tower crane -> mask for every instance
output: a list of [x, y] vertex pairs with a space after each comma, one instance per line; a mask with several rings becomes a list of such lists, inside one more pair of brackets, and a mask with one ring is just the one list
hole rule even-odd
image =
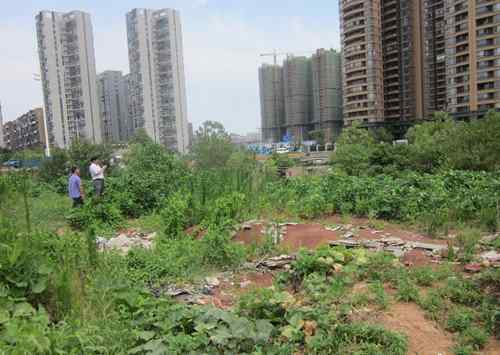
[[274, 65], [277, 65], [277, 58], [280, 56], [285, 56], [289, 57], [295, 54], [309, 54], [313, 52], [314, 51], [310, 51], [296, 52], [295, 53], [289, 52], [281, 52], [281, 53], [274, 50], [274, 51], [270, 53], [266, 53], [260, 54], [260, 57], [273, 57], [274, 61]]

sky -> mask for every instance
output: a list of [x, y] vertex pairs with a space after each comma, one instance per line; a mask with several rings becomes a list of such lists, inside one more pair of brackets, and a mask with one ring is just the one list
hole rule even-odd
[[241, 134], [256, 131], [260, 128], [260, 114], [258, 68], [263, 62], [272, 63], [272, 57], [261, 57], [260, 53], [279, 52], [309, 55], [317, 48], [340, 48], [338, 1], [332, 0], [121, 0], [2, 0], [2, 9], [0, 13], [0, 101], [3, 107], [4, 122], [11, 120], [35, 107], [42, 105], [41, 84], [33, 80], [33, 73], [39, 73], [38, 55], [36, 46], [35, 15], [39, 10], [51, 10], [65, 12], [77, 9], [88, 12], [92, 15], [97, 72], [108, 70], [121, 70], [128, 73], [128, 59], [125, 20], [125, 13], [134, 8], [172, 8], [180, 10], [183, 32], [188, 108], [188, 119], [196, 127], [208, 119], [222, 122], [228, 131]]

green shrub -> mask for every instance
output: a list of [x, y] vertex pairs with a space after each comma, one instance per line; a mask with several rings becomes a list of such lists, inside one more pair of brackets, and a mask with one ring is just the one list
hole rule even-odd
[[406, 302], [419, 302], [419, 290], [413, 282], [409, 277], [401, 277], [397, 282], [397, 289], [396, 298], [401, 301]]
[[456, 307], [452, 309], [448, 316], [447, 325], [447, 329], [453, 332], [461, 332], [471, 327], [474, 320], [474, 315], [469, 309], [462, 307]]
[[183, 235], [184, 231], [188, 224], [188, 196], [183, 192], [176, 192], [167, 199], [166, 206], [162, 210], [160, 214], [164, 225], [164, 233], [167, 238], [175, 239], [180, 237]]
[[460, 344], [464, 346], [471, 346], [473, 349], [478, 350], [482, 349], [488, 341], [489, 335], [483, 330], [475, 326], [472, 326], [467, 328], [460, 333]]
[[230, 266], [234, 267], [242, 263], [246, 257], [245, 247], [239, 244], [232, 243], [228, 232], [216, 227], [209, 227], [208, 231], [203, 237], [201, 241], [201, 246], [203, 254], [203, 260], [204, 264], [220, 267], [226, 267]]

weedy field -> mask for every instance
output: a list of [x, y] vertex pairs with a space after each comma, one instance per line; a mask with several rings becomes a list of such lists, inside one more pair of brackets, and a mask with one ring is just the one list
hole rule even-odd
[[500, 350], [500, 311], [499, 224], [500, 177], [495, 169], [486, 171], [452, 169], [447, 164], [432, 172], [415, 168], [362, 174], [337, 169], [346, 159], [326, 176], [290, 179], [279, 178], [278, 167], [290, 163], [277, 156], [261, 164], [251, 153], [232, 146], [222, 132], [200, 136], [192, 156], [186, 161], [142, 137], [131, 144], [122, 167], [116, 167], [107, 175], [105, 196], [93, 199], [89, 182], [84, 178], [87, 195], [84, 207], [72, 209], [66, 195], [67, 165], [87, 166], [89, 157], [97, 152], [106, 157], [107, 149], [82, 143], [65, 152], [59, 152], [37, 172], [18, 170], [0, 176], [0, 354], [418, 354], [498, 354]]

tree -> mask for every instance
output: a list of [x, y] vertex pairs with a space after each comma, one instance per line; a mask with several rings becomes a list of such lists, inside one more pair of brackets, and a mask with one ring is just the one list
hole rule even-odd
[[66, 150], [55, 148], [53, 148], [51, 152], [51, 157], [43, 160], [40, 168], [39, 175], [41, 179], [47, 182], [51, 182], [58, 178], [62, 176], [67, 176], [69, 173], [69, 158]]
[[449, 167], [456, 169], [471, 170], [492, 171], [500, 168], [500, 113], [491, 110], [484, 119], [478, 120], [474, 120], [469, 123], [458, 123], [453, 136], [448, 136], [447, 153]]
[[447, 160], [447, 147], [450, 137], [455, 136], [456, 130], [455, 124], [448, 114], [440, 112], [434, 115], [435, 121], [422, 123], [413, 127], [408, 131], [407, 136], [410, 146], [410, 159], [414, 168], [426, 172], [432, 172], [446, 164]]
[[368, 173], [370, 166], [370, 159], [373, 154], [376, 145], [373, 136], [368, 130], [360, 128], [358, 124], [353, 124], [353, 126], [344, 129], [338, 141], [336, 150], [332, 156], [332, 162], [335, 167], [340, 169], [351, 175], [362, 175]]
[[132, 144], [142, 144], [153, 143], [153, 141], [148, 135], [145, 129], [141, 128], [135, 131], [134, 135], [130, 138], [129, 143]]
[[225, 131], [224, 127], [221, 123], [213, 121], [205, 121], [202, 125], [196, 132], [194, 145], [193, 143], [192, 155], [197, 167], [202, 168], [217, 168], [224, 167], [234, 151], [235, 151], [235, 147], [231, 142], [230, 135]]

